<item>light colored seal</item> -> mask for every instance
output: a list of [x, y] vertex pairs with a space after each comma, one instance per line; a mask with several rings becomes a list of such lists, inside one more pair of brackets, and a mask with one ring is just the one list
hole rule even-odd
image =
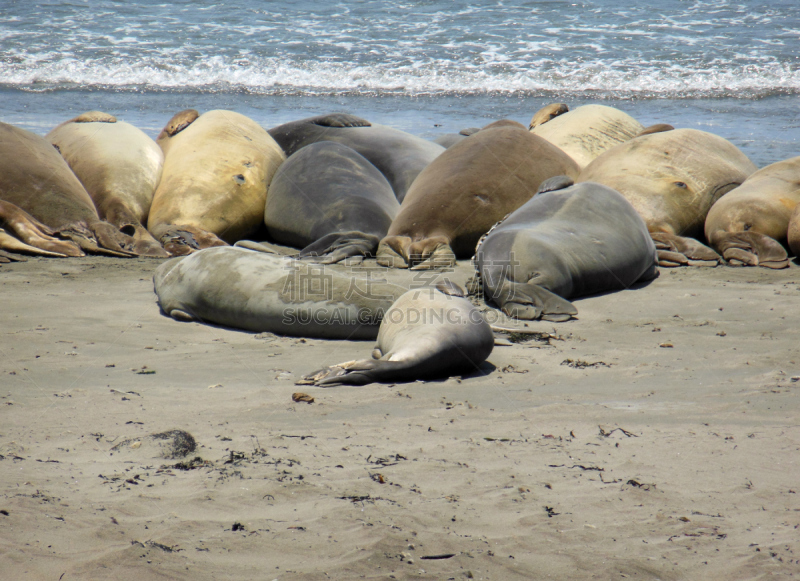
[[[5, 123], [0, 123], [0, 199], [11, 204], [5, 207], [6, 230], [26, 232], [31, 236], [22, 239], [26, 244], [67, 255], [82, 255], [82, 251], [101, 253], [117, 256], [134, 256], [135, 240], [110, 224], [100, 219], [90, 196], [55, 147], [42, 137]], [[74, 244], [58, 244], [59, 251], [48, 245], [40, 246], [41, 240], [54, 236], [71, 240]], [[37, 224], [44, 224], [48, 230], [39, 229]]]
[[705, 222], [705, 234], [708, 241], [730, 264], [757, 265], [772, 268], [783, 268], [788, 266], [788, 257], [785, 248], [791, 215], [800, 202], [800, 156], [766, 166], [749, 176], [742, 184], [720, 199], [711, 207]]
[[[538, 194], [493, 228], [476, 248], [475, 262], [487, 301], [495, 302], [507, 315], [522, 319], [567, 320], [578, 312], [566, 299], [603, 292], [623, 290], [640, 281], [652, 279], [657, 275], [655, 246], [642, 219], [630, 203], [615, 190], [597, 183], [586, 182], [561, 189]], [[569, 185], [568, 181], [554, 187]]]
[[401, 286], [316, 264], [238, 247], [218, 247], [203, 250], [164, 262], [154, 273], [154, 286], [160, 308], [167, 315], [182, 321], [201, 321], [256, 332], [270, 332], [293, 336], [338, 339], [375, 339], [383, 315], [397, 298], [408, 289]]
[[303, 249], [299, 256], [313, 258], [316, 262], [329, 263], [338, 262], [348, 257], [374, 254], [379, 242], [386, 234], [400, 206], [388, 181], [368, 160], [351, 148], [336, 142], [324, 141], [307, 146], [290, 156], [278, 170], [271, 183], [264, 213], [264, 220], [270, 239], [276, 242]]
[[213, 110], [195, 118], [196, 111], [188, 110], [176, 114], [159, 137], [158, 142], [166, 152], [162, 177], [154, 196], [148, 220], [148, 229], [171, 254], [184, 254], [195, 249], [235, 242], [256, 231], [262, 223], [268, 185], [285, 157], [280, 147], [256, 122], [241, 114], [224, 110]]
[[677, 129], [640, 136], [616, 146], [601, 155], [581, 171], [578, 182], [591, 181], [602, 183], [619, 191], [630, 201], [645, 221], [659, 249], [659, 265], [672, 266], [689, 264], [704, 265], [717, 265], [721, 257], [715, 252], [694, 238], [703, 236], [703, 228], [708, 211], [718, 199], [743, 183], [757, 168], [737, 147], [723, 138], [706, 132], [693, 129]]
[[478, 309], [462, 296], [454, 296], [433, 288], [423, 288], [409, 291], [399, 297], [387, 312], [381, 324], [372, 359], [350, 361], [322, 369], [304, 377], [300, 384], [313, 384], [323, 386], [342, 384], [362, 385], [374, 382], [391, 382], [444, 377], [475, 372], [491, 353], [494, 345], [494, 335]]
[[139, 129], [106, 113], [90, 111], [59, 125], [45, 137], [55, 145], [92, 198], [100, 218], [108, 222], [135, 239], [134, 252], [141, 256], [166, 257], [167, 253], [143, 225], [147, 220], [154, 193], [160, 179], [163, 165], [163, 154], [156, 142]]
[[289, 156], [305, 146], [321, 141], [332, 141], [346, 145], [361, 154], [381, 171], [392, 186], [398, 202], [402, 202], [410, 186], [420, 172], [445, 150], [442, 146], [391, 127], [371, 123], [366, 120], [350, 114], [338, 113], [309, 118], [284, 124], [269, 130], [270, 134]]
[[493, 122], [494, 127], [484, 129], [448, 149], [421, 172], [409, 191], [386, 237], [381, 242], [377, 255], [379, 264], [390, 267], [423, 269], [452, 265], [456, 258], [470, 258], [477, 242], [495, 223], [530, 199], [544, 180], [559, 175], [577, 176], [579, 168], [571, 158], [546, 140], [531, 133], [517, 122]]
[[[570, 111], [563, 111], [564, 104], [554, 104], [546, 107], [535, 114], [531, 122], [531, 131], [560, 148], [573, 158], [582, 169], [603, 152], [640, 134], [644, 129], [643, 125], [629, 115], [618, 109], [603, 105], [593, 104], [580, 106]], [[541, 120], [551, 115], [551, 119]]]

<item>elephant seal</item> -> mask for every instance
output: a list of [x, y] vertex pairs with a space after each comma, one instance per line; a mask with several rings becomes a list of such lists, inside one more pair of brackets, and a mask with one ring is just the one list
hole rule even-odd
[[635, 137], [644, 130], [643, 126], [631, 116], [615, 108], [603, 105], [591, 104], [581, 106], [567, 112], [560, 113], [550, 120], [534, 125], [538, 118], [542, 117], [542, 112], [555, 106], [551, 105], [534, 115], [531, 124], [531, 132], [542, 137], [560, 148], [573, 158], [582, 169], [599, 155], [610, 148]]
[[211, 110], [195, 118], [193, 109], [176, 113], [157, 141], [166, 152], [162, 177], [154, 196], [147, 224], [148, 229], [164, 246], [170, 254], [184, 254], [195, 249], [232, 243], [254, 232], [262, 223], [268, 185], [285, 157], [277, 143], [256, 122], [241, 114], [224, 110]]
[[289, 157], [304, 146], [321, 141], [334, 141], [350, 147], [366, 158], [381, 171], [392, 186], [398, 202], [402, 202], [411, 184], [419, 173], [445, 150], [442, 146], [391, 127], [379, 125], [350, 114], [339, 113], [313, 117], [281, 125], [269, 130], [270, 134]]
[[322, 369], [304, 377], [298, 384], [312, 384], [326, 387], [337, 384], [351, 384], [360, 385], [376, 382], [410, 381], [427, 378], [434, 378], [474, 372], [491, 353], [494, 345], [494, 335], [478, 309], [462, 296], [453, 296], [451, 288], [445, 292], [432, 288], [412, 289], [400, 296], [386, 313], [380, 327], [372, 359], [350, 361]]
[[[585, 182], [560, 189], [539, 193], [494, 227], [478, 245], [474, 259], [486, 299], [498, 305], [507, 315], [521, 319], [567, 320], [578, 312], [566, 299], [603, 292], [626, 289], [638, 281], [648, 280], [657, 276], [655, 246], [642, 219], [630, 203], [615, 190], [597, 183]], [[553, 187], [568, 185], [568, 181]]]
[[[38, 246], [36, 241], [55, 236], [71, 240], [73, 244], [59, 244], [60, 251], [45, 245], [44, 250], [75, 256], [83, 255], [82, 251], [121, 256], [135, 256], [135, 240], [115, 227], [99, 218], [92, 199], [56, 148], [45, 139], [32, 133], [5, 123], [0, 123], [0, 198], [26, 214], [20, 213], [7, 206], [6, 220], [12, 223], [11, 229], [27, 230], [31, 237], [26, 241], [29, 245]], [[37, 223], [47, 226], [47, 231], [38, 228]]]
[[462, 129], [458, 134], [445, 134], [434, 139], [434, 142], [440, 145], [446, 149], [459, 142], [465, 138], [481, 130], [480, 128], [474, 127]]
[[786, 243], [790, 219], [795, 208], [800, 202], [800, 156], [766, 166], [751, 175], [738, 187], [718, 200], [709, 210], [705, 223], [705, 235], [710, 244], [732, 264], [757, 265], [772, 268], [788, 268], [788, 256], [782, 244]]
[[8, 252], [54, 257], [83, 256], [79, 247], [70, 241], [58, 238], [53, 230], [49, 228], [15, 205], [0, 199], [0, 262], [24, 261], [24, 259]]
[[718, 199], [743, 183], [757, 168], [737, 147], [723, 138], [706, 132], [693, 129], [677, 129], [640, 136], [616, 146], [602, 154], [581, 171], [578, 182], [591, 181], [602, 183], [619, 191], [629, 200], [644, 219], [659, 250], [659, 262], [660, 266], [695, 265], [717, 265], [720, 259], [718, 254], [694, 238], [702, 235], [704, 223], [709, 210]]
[[421, 172], [409, 191], [386, 237], [381, 241], [377, 254], [378, 262], [384, 266], [421, 269], [452, 265], [456, 258], [470, 258], [478, 240], [491, 226], [531, 198], [545, 179], [560, 175], [577, 176], [579, 168], [571, 158], [555, 146], [515, 122], [481, 130], [448, 149]]
[[276, 173], [271, 182], [264, 213], [264, 219], [269, 236], [275, 242], [301, 248], [300, 257], [314, 257], [317, 262], [330, 263], [337, 262], [351, 256], [372, 255], [386, 233], [400, 206], [388, 181], [368, 160], [354, 150], [340, 143], [324, 141], [306, 146], [289, 157]]
[[142, 225], [146, 223], [155, 190], [161, 177], [163, 162], [163, 154], [156, 142], [139, 129], [108, 114], [96, 111], [90, 111], [59, 125], [45, 137], [55, 145], [92, 198], [100, 218], [112, 224], [135, 239], [134, 252], [140, 256], [165, 257], [169, 255]]
[[182, 321], [201, 321], [256, 332], [269, 332], [293, 336], [336, 339], [373, 339], [377, 336], [380, 320], [395, 300], [406, 291], [405, 287], [366, 277], [356, 277], [324, 266], [277, 255], [235, 247], [214, 247], [170, 260], [159, 266], [154, 275], [154, 286], [160, 308], [167, 315]]
[[542, 124], [548, 122], [562, 114], [566, 113], [570, 110], [567, 105], [562, 103], [552, 103], [542, 108], [534, 114], [529, 125], [529, 129], [532, 130]]

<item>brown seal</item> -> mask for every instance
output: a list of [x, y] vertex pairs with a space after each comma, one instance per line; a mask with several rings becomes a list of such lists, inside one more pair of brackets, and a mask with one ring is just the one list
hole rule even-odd
[[456, 258], [470, 258], [478, 241], [495, 223], [530, 199], [537, 191], [542, 182], [554, 176], [565, 175], [575, 179], [579, 171], [577, 164], [565, 153], [545, 140], [531, 133], [514, 122], [479, 131], [448, 149], [423, 170], [412, 185], [386, 237], [382, 240], [377, 253], [378, 262], [385, 266], [422, 269], [453, 264]]

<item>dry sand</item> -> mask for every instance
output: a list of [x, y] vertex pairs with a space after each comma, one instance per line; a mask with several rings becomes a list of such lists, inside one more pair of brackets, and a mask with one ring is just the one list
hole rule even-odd
[[[94, 258], [37, 260], [0, 266], [0, 576], [4, 579], [340, 579], [363, 578], [464, 579], [737, 579], [800, 575], [800, 415], [798, 411], [800, 266], [777, 272], [756, 268], [674, 269], [643, 288], [578, 300], [579, 319], [565, 323], [533, 323], [530, 327], [553, 336], [495, 349], [479, 374], [445, 381], [323, 389], [293, 385], [300, 376], [327, 364], [370, 356], [371, 343], [284, 338], [171, 320], [159, 313], [150, 278], [159, 260]], [[198, 447], [185, 458], [163, 458], [164, 442], [143, 437], [176, 428], [191, 433]], [[292, 402], [296, 390], [315, 397], [313, 404]]]

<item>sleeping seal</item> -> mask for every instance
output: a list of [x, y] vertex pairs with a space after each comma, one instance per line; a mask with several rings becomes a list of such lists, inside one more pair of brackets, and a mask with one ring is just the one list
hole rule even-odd
[[[57, 250], [48, 243], [42, 249], [68, 255], [82, 255], [81, 250], [117, 256], [134, 256], [135, 239], [99, 218], [93, 200], [63, 158], [52, 144], [42, 137], [5, 123], [0, 123], [0, 200], [11, 203], [7, 208], [6, 219], [10, 220], [10, 230], [36, 232], [24, 242], [31, 246], [37, 246], [49, 236], [57, 236], [71, 240], [58, 245], [62, 250]], [[37, 223], [45, 224], [49, 231], [37, 229]], [[16, 211], [14, 207], [23, 211], [24, 215]]]
[[374, 279], [357, 277], [321, 265], [237, 247], [215, 247], [170, 260], [159, 266], [154, 275], [154, 286], [160, 308], [167, 315], [182, 321], [201, 321], [256, 332], [270, 332], [293, 336], [338, 339], [375, 339], [382, 315], [407, 288]]
[[411, 290], [400, 296], [387, 312], [380, 326], [376, 345], [371, 359], [351, 361], [325, 368], [305, 376], [299, 383], [326, 386], [337, 384], [350, 384], [361, 385], [373, 382], [413, 381], [417, 379], [441, 377], [474, 372], [492, 352], [495, 337], [479, 310], [450, 285], [449, 287], [425, 288]]
[[710, 244], [732, 264], [757, 265], [772, 268], [783, 268], [788, 266], [788, 256], [782, 244], [786, 243], [790, 219], [795, 208], [800, 202], [800, 156], [766, 166], [751, 175], [738, 187], [717, 201], [710, 210], [705, 222], [705, 234]]
[[456, 258], [468, 258], [473, 255], [476, 243], [495, 223], [530, 199], [544, 180], [560, 175], [577, 176], [579, 168], [569, 156], [546, 140], [531, 133], [517, 122], [504, 120], [496, 122], [452, 146], [422, 171], [411, 187], [386, 237], [381, 242], [376, 256], [381, 265], [397, 268], [427, 269], [452, 265]]
[[336, 142], [323, 141], [305, 147], [289, 157], [276, 173], [271, 183], [264, 212], [264, 219], [268, 234], [273, 241], [303, 249], [299, 257], [311, 257], [320, 263], [334, 263], [351, 256], [372, 255], [387, 231], [400, 206], [388, 181], [368, 160], [351, 148]]
[[[644, 222], [630, 203], [621, 194], [610, 188], [593, 182], [585, 182], [562, 189], [538, 194], [493, 228], [479, 244], [476, 250], [475, 262], [487, 300], [496, 303], [507, 315], [522, 319], [567, 320], [578, 312], [566, 299], [591, 294], [628, 288], [638, 281], [651, 279], [657, 276], [655, 247]], [[570, 182], [561, 181], [554, 188]]]
[[155, 193], [146, 227], [164, 246], [170, 254], [185, 254], [196, 249], [233, 243], [256, 231], [262, 223], [269, 183], [285, 157], [279, 146], [260, 125], [242, 114], [224, 110], [211, 110], [197, 117], [197, 111], [187, 110], [176, 114], [162, 132], [157, 141], [165, 152], [164, 166], [161, 180]]
[[55, 145], [92, 198], [100, 218], [112, 224], [135, 239], [134, 251], [137, 255], [156, 257], [168, 257], [167, 253], [143, 225], [147, 220], [154, 193], [161, 177], [163, 162], [163, 154], [156, 142], [139, 129], [106, 113], [90, 111], [61, 124], [47, 134], [46, 138]]
[[576, 182], [595, 181], [616, 189], [628, 199], [644, 219], [659, 251], [659, 265], [672, 266], [689, 264], [706, 265], [718, 265], [721, 256], [694, 238], [702, 237], [705, 220], [709, 210], [718, 199], [743, 183], [757, 168], [735, 145], [723, 138], [706, 132], [693, 129], [677, 129], [640, 136], [607, 150], [582, 170]]
[[331, 141], [347, 145], [363, 156], [379, 169], [392, 186], [398, 202], [402, 203], [408, 189], [418, 174], [444, 150], [443, 146], [390, 127], [371, 123], [366, 120], [350, 114], [339, 113], [313, 117], [280, 125], [268, 131], [288, 157], [307, 145], [321, 141]]

